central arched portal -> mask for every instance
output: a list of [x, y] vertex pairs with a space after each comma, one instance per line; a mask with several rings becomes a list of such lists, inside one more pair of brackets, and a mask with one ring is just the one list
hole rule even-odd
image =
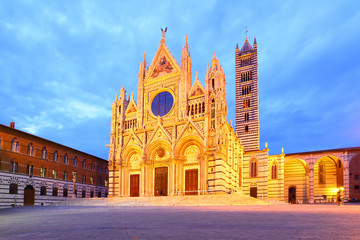
[[34, 206], [35, 196], [35, 190], [32, 185], [27, 185], [24, 190], [24, 206]]
[[168, 167], [157, 167], [159, 168], [155, 168], [155, 178], [154, 191], [154, 195], [157, 196], [167, 196], [168, 194]]

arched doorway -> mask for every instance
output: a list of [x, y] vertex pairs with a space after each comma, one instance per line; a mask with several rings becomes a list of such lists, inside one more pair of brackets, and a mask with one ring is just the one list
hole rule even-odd
[[290, 187], [289, 186], [288, 195], [288, 202], [292, 204], [295, 204], [296, 202], [296, 187], [294, 186]]
[[35, 198], [35, 190], [32, 185], [27, 185], [24, 190], [24, 206], [34, 206]]
[[155, 189], [154, 188], [155, 193], [155, 196], [167, 196], [168, 180], [168, 167], [158, 167], [160, 168], [155, 168], [155, 185], [154, 183]]

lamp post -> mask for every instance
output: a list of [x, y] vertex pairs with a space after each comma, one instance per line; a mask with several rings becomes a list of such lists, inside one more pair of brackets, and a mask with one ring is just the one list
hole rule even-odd
[[73, 192], [72, 197], [75, 198], [76, 197], [75, 194], [75, 188], [76, 176], [76, 172], [72, 172], [73, 176]]

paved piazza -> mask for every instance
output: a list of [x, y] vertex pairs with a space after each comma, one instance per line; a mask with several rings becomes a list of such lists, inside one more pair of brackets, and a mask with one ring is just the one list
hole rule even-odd
[[343, 206], [331, 205], [284, 205], [252, 206], [225, 206], [211, 207], [207, 206], [193, 207], [153, 207], [83, 206], [51, 206], [23, 207], [0, 209], [0, 239], [337, 239], [360, 239], [360, 205], [347, 205]]

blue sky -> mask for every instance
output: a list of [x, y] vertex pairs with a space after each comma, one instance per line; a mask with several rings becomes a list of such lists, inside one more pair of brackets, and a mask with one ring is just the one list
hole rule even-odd
[[283, 146], [286, 153], [346, 147], [360, 146], [360, 2], [355, 1], [132, 1], [127, 3], [118, 1], [0, 1], [0, 123], [6, 125], [12, 121], [16, 121], [16, 128], [91, 154], [107, 159], [110, 127], [111, 104], [124, 83], [128, 94], [137, 94], [137, 74], [145, 49], [147, 53], [147, 62], [151, 62], [160, 43], [161, 36], [160, 27], [169, 27], [166, 36], [167, 46], [179, 63], [182, 48], [187, 33], [193, 66], [193, 82], [196, 70], [203, 83], [207, 64], [215, 52], [223, 67], [227, 78], [229, 111], [228, 118], [234, 122], [235, 114], [235, 102], [234, 81], [235, 75], [234, 52], [237, 41], [241, 47], [245, 38], [244, 30], [247, 25], [250, 43], [256, 35], [258, 46], [259, 66], [260, 131], [261, 149], [267, 141], [271, 154], [280, 153]]

